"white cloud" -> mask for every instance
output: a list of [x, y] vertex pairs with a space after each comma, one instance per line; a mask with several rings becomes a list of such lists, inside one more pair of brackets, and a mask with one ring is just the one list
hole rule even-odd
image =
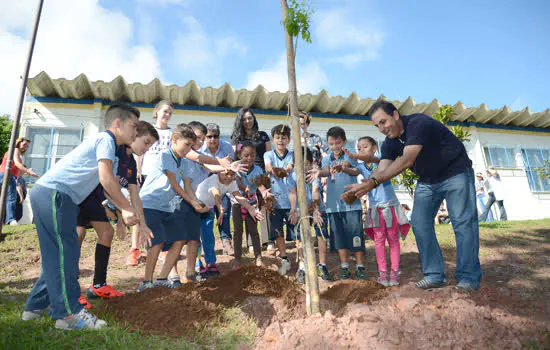
[[522, 100], [521, 95], [519, 98], [518, 96], [510, 106], [510, 109], [513, 111], [518, 111], [522, 110], [527, 107], [527, 104], [524, 102]]
[[223, 63], [227, 58], [246, 54], [247, 48], [244, 44], [235, 37], [231, 35], [222, 36], [210, 35], [206, 33], [199, 22], [193, 17], [188, 16], [182, 19], [182, 23], [185, 30], [179, 34], [173, 44], [174, 59], [180, 69], [180, 73], [191, 77], [202, 85], [209, 85], [216, 86], [223, 84], [222, 77]]
[[[288, 85], [287, 66], [286, 53], [279, 56], [278, 60], [265, 68], [249, 74], [246, 89], [253, 90], [260, 84], [269, 91], [279, 91], [284, 92], [288, 91]], [[317, 61], [311, 61], [303, 65], [296, 64], [297, 80], [297, 86], [299, 93], [311, 93], [315, 94], [324, 89], [328, 88], [329, 82], [328, 77]]]
[[[129, 82], [148, 82], [162, 74], [156, 50], [150, 45], [133, 45], [131, 41], [134, 28], [132, 20], [119, 12], [111, 11], [101, 7], [97, 0], [48, 0], [44, 6], [31, 68], [31, 77], [43, 70], [53, 77], [63, 77], [71, 79], [82, 73], [86, 74], [90, 79], [110, 81], [120, 74]], [[19, 77], [23, 72], [35, 8], [35, 0], [22, 0], [7, 3], [0, 16], [0, 50], [3, 54], [0, 69], [0, 79], [4, 93], [0, 96], [0, 112], [14, 113], [20, 81]], [[22, 14], [19, 19], [5, 20], [14, 13]]]
[[385, 35], [383, 31], [375, 25], [375, 21], [368, 25], [364, 23], [366, 19], [354, 22], [354, 14], [352, 8], [339, 8], [328, 11], [321, 11], [316, 15], [315, 20], [314, 32], [321, 47], [331, 51], [338, 51], [339, 54], [330, 58], [330, 61], [337, 62], [345, 65], [351, 67], [363, 61], [377, 59], [379, 55], [379, 50], [383, 43]]

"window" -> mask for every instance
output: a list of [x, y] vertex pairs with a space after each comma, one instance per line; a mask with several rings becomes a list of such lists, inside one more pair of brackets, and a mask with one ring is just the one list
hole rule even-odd
[[518, 166], [516, 160], [516, 146], [492, 145], [484, 145], [484, 151], [486, 162], [488, 166], [493, 166], [499, 168], [517, 168]]
[[[70, 128], [59, 128], [27, 127], [27, 137], [31, 142], [29, 149], [25, 156], [25, 161], [26, 165], [34, 170], [37, 174], [42, 175], [60, 159], [71, 151], [81, 143], [82, 132], [80, 126], [78, 129]], [[34, 183], [38, 179], [27, 176], [25, 180], [29, 183]]]
[[530, 187], [533, 192], [550, 192], [550, 179], [543, 180], [539, 175], [535, 169], [542, 166], [545, 160], [550, 158], [550, 150], [541, 148], [528, 148], [524, 147], [521, 149], [526, 173]]

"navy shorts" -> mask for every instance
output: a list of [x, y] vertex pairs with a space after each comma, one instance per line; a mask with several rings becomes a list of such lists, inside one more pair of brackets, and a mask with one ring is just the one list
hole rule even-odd
[[272, 242], [278, 237], [285, 237], [284, 231], [284, 227], [286, 224], [287, 236], [286, 234], [287, 240], [296, 240], [295, 229], [295, 225], [290, 224], [289, 219], [290, 209], [274, 209], [273, 214], [269, 217], [270, 221], [271, 228], [269, 234], [269, 238]]
[[102, 186], [98, 185], [83, 202], [79, 204], [79, 213], [77, 221], [77, 225], [86, 227], [91, 222], [107, 222], [109, 221], [102, 203], [106, 198]]
[[362, 210], [355, 210], [353, 211], [340, 212], [332, 213], [328, 213], [330, 225], [330, 235], [334, 242], [335, 249], [349, 249], [350, 252], [365, 251], [365, 246], [363, 225], [362, 218]]
[[[192, 206], [184, 200], [182, 200], [175, 205], [175, 211], [168, 220], [167, 218], [168, 226], [164, 225], [165, 229], [168, 233], [167, 238], [161, 242], [157, 242], [155, 232], [153, 228], [149, 223], [149, 220], [147, 214], [145, 216], [146, 222], [148, 226], [153, 232], [155, 236], [152, 240], [153, 246], [161, 243], [165, 243], [162, 249], [164, 251], [168, 251], [173, 243], [180, 240], [187, 241], [199, 241], [200, 237], [201, 223], [200, 214], [196, 212]], [[173, 234], [172, 235], [171, 230], [178, 233]]]
[[178, 219], [177, 213], [173, 213], [144, 208], [144, 214], [147, 226], [150, 228], [154, 236], [151, 240], [152, 246], [154, 246], [169, 242], [174, 242], [182, 240], [185, 240], [184, 234], [183, 225]]

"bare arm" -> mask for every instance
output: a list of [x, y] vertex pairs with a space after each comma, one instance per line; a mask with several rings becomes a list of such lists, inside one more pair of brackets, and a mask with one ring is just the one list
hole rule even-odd
[[246, 198], [243, 197], [242, 194], [237, 191], [232, 192], [232, 193], [234, 197], [241, 206], [247, 209], [251, 216], [257, 220], [262, 220], [264, 217], [262, 213], [254, 206], [251, 206]]
[[132, 226], [139, 222], [139, 218], [135, 210], [130, 205], [120, 190], [120, 185], [116, 180], [113, 174], [113, 164], [111, 160], [105, 159], [101, 159], [98, 163], [98, 170], [99, 180], [105, 192], [107, 192], [112, 202], [121, 212], [123, 220], [127, 225]]
[[197, 152], [193, 150], [187, 153], [186, 158], [190, 160], [198, 163], [204, 165], [208, 164], [213, 165], [219, 165], [228, 170], [231, 164], [231, 160], [228, 156], [224, 158], [217, 158], [213, 157], [203, 154]]
[[31, 168], [27, 168], [22, 162], [21, 154], [19, 149], [15, 147], [13, 161], [16, 167], [21, 171], [28, 174], [33, 177], [37, 178], [39, 177]]
[[[422, 145], [410, 145], [405, 147], [402, 156], [394, 161], [386, 160], [381, 160], [379, 168], [370, 176], [375, 178], [380, 184], [396, 176], [413, 165], [420, 152], [422, 149]], [[349, 192], [353, 192], [353, 194], [359, 198], [371, 191], [375, 186], [373, 180], [367, 179], [363, 179], [361, 184], [355, 184], [344, 187], [349, 190], [342, 195], [342, 199], [349, 195]]]
[[[173, 190], [181, 197], [192, 206], [197, 212], [201, 212], [202, 208], [199, 201], [195, 198], [197, 197], [192, 196], [182, 188], [179, 184], [176, 179], [175, 174], [165, 169], [165, 173]], [[185, 183], [185, 178], [184, 180], [184, 185]]]

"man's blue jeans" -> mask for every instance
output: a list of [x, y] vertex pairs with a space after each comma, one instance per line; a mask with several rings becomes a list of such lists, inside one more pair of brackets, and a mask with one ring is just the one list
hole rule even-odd
[[[478, 194], [476, 195], [478, 208], [480, 209], [482, 213], [484, 212], [486, 204], [486, 198], [485, 194]], [[491, 212], [489, 209], [487, 217], [486, 222], [492, 222], [493, 220], [492, 210]], [[483, 221], [480, 215], [479, 220], [479, 221]]]
[[[228, 196], [226, 194], [222, 199], [222, 203], [224, 210], [224, 214], [222, 224], [218, 226], [218, 231], [219, 229], [221, 239], [228, 239], [232, 240], [231, 229], [230, 225], [231, 211], [232, 204]], [[215, 207], [215, 217], [218, 218], [219, 214], [217, 207]]]
[[479, 285], [482, 273], [479, 258], [479, 234], [474, 181], [474, 173], [471, 168], [466, 171], [436, 184], [417, 183], [412, 214], [412, 225], [420, 256], [424, 278], [431, 282], [440, 282], [445, 279], [444, 262], [439, 244], [437, 240], [434, 225], [434, 219], [441, 203], [445, 198], [455, 235], [457, 248], [456, 257], [456, 270], [455, 274], [458, 282], [468, 283], [477, 289]]

